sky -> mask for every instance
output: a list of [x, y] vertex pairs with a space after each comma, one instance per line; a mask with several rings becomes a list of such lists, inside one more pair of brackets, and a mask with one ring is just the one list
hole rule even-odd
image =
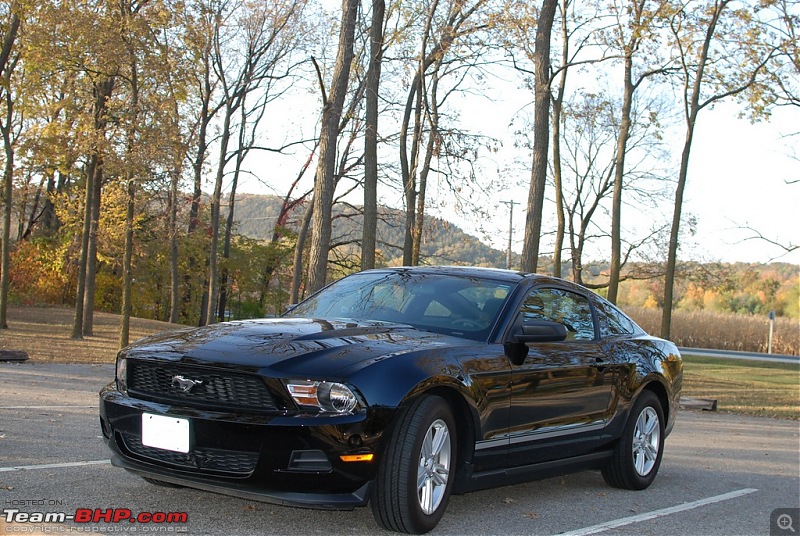
[[[788, 254], [784, 249], [761, 239], [753, 239], [757, 234], [784, 245], [800, 245], [800, 108], [784, 107], [775, 110], [769, 121], [754, 123], [740, 116], [741, 106], [734, 101], [724, 101], [700, 112], [695, 130], [686, 188], [684, 194], [683, 219], [693, 218], [696, 222], [695, 233], [681, 242], [680, 260], [767, 263], [773, 261], [800, 264], [800, 249]], [[473, 129], [506, 139], [505, 146], [513, 144], [508, 135], [510, 119], [526, 105], [514, 88], [500, 84], [498, 91], [471, 108], [483, 110], [467, 121]], [[499, 200], [526, 201], [529, 187], [530, 151], [522, 155], [523, 175], [509, 181], [508, 189], [494, 199], [497, 221], [485, 227], [496, 229], [485, 241], [499, 249], [506, 249], [508, 237], [508, 209]], [[671, 223], [674, 206], [674, 184], [669, 189], [669, 198], [661, 201], [655, 211], [628, 205], [623, 207], [623, 227], [641, 232], [657, 218]], [[685, 134], [685, 124], [680, 122], [663, 134], [671, 154], [666, 174], [676, 181]], [[516, 205], [512, 249], [521, 253], [525, 219], [520, 207]], [[601, 240], [586, 251], [586, 260], [609, 260], [610, 242]], [[544, 227], [555, 227], [555, 213], [546, 209]], [[474, 234], [481, 236], [468, 217], [458, 222]], [[554, 206], [552, 187], [548, 187], [545, 203]]]
[[709, 112], [705, 118], [701, 114], [690, 160], [690, 171], [686, 195], [687, 208], [699, 216], [697, 243], [710, 257], [728, 261], [766, 262], [772, 259], [800, 264], [800, 249], [789, 255], [780, 256], [783, 250], [762, 240], [745, 240], [756, 233], [741, 228], [749, 225], [767, 238], [783, 244], [800, 245], [800, 134], [791, 137], [792, 132], [800, 132], [800, 109], [784, 109], [774, 115], [770, 123], [751, 124], [748, 120], [738, 118], [736, 106], [729, 103]]
[[[800, 132], [800, 110], [785, 108], [776, 111], [770, 121], [753, 124], [739, 115], [737, 104], [731, 101], [700, 113], [691, 154], [683, 214], [696, 220], [696, 232], [682, 242], [679, 260], [767, 263], [773, 261], [800, 264], [800, 249], [788, 254], [779, 247], [754, 237], [756, 232], [743, 228], [749, 226], [768, 239], [786, 245], [800, 245], [800, 134], [791, 137], [792, 132]], [[520, 254], [525, 223], [523, 209], [528, 194], [530, 151], [513, 147], [511, 120], [525, 105], [517, 92], [500, 87], [490, 98], [471, 103], [461, 118], [469, 129], [504, 140], [504, 149], [495, 155], [484, 152], [479, 160], [495, 189], [481, 200], [491, 217], [487, 219], [475, 218], [474, 214], [459, 212], [447, 203], [447, 193], [432, 187], [430, 213], [451, 221], [496, 249], [506, 250], [508, 237], [508, 207], [500, 202], [511, 199], [524, 203], [515, 207], [512, 249]], [[260, 180], [244, 179], [239, 192], [285, 194], [288, 176], [293, 178], [307, 154], [298, 150], [293, 157], [259, 163], [253, 168]], [[645, 229], [656, 217], [671, 222], [674, 192], [655, 209], [640, 210], [630, 206], [623, 207], [623, 223], [629, 228]], [[295, 128], [311, 132], [315, 116], [314, 98], [306, 96], [303, 103], [283, 108], [284, 118], [272, 117], [277, 121], [287, 121]], [[673, 153], [671, 162], [676, 178], [684, 132], [681, 124], [665, 135]], [[397, 208], [404, 207], [401, 192], [384, 187], [379, 190], [380, 203]], [[607, 260], [610, 246], [605, 240], [586, 250], [586, 260]], [[545, 214], [545, 227], [554, 227], [553, 210]], [[313, 172], [310, 168], [304, 187], [310, 189]], [[349, 201], [361, 205], [360, 190]], [[546, 203], [552, 207], [553, 192], [550, 187]], [[397, 159], [393, 152], [382, 155], [382, 159]], [[547, 254], [546, 237], [543, 242], [543, 254]]]

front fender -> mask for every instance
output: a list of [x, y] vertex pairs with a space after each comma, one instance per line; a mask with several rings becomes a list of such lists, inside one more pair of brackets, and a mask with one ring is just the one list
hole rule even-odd
[[392, 415], [397, 410], [410, 406], [415, 399], [424, 394], [434, 392], [451, 396], [457, 396], [467, 409], [469, 424], [473, 429], [479, 429], [479, 413], [475, 401], [482, 398], [481, 394], [474, 391], [479, 388], [473, 385], [458, 358], [460, 348], [442, 348], [434, 351], [426, 350], [395, 355], [376, 361], [352, 375], [349, 380], [361, 393], [370, 408], [374, 410], [388, 410]]

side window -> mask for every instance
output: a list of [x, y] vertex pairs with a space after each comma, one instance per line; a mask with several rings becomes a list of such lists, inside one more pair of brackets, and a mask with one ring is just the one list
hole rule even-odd
[[632, 334], [636, 331], [633, 323], [624, 314], [611, 304], [598, 299], [596, 304], [601, 317], [600, 326], [600, 333], [602, 338]]
[[576, 340], [594, 340], [595, 336], [594, 323], [590, 305], [588, 299], [575, 293], [560, 289], [548, 288], [540, 288], [531, 290], [521, 308], [523, 319], [538, 319], [556, 322], [564, 325], [567, 329], [567, 341]]

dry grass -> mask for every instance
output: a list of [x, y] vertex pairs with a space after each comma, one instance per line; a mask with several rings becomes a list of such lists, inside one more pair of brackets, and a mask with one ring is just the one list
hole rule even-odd
[[[32, 360], [45, 362], [94, 363], [113, 363], [119, 346], [120, 315], [98, 312], [94, 313], [94, 336], [76, 340], [70, 338], [74, 313], [73, 309], [54, 307], [32, 307], [10, 306], [8, 312], [9, 330], [0, 330], [0, 349], [26, 351]], [[130, 339], [132, 341], [150, 334], [175, 329], [182, 326], [159, 321], [131, 318]]]
[[[716, 313], [701, 311], [690, 312], [674, 311], [672, 319], [672, 331], [671, 338], [677, 345], [682, 347], [757, 352], [767, 353], [767, 345], [769, 321], [767, 317]], [[773, 354], [800, 355], [800, 321], [786, 318], [776, 318], [773, 335]], [[639, 307], [624, 307], [625, 311], [644, 329], [649, 333], [656, 335], [660, 333], [661, 309], [647, 309]]]

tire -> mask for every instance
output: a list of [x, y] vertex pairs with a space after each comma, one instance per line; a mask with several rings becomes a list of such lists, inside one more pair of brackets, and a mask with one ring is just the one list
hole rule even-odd
[[171, 488], [182, 488], [183, 486], [155, 479], [148, 477], [142, 477], [145, 481], [149, 483], [160, 487]]
[[435, 396], [421, 396], [409, 408], [401, 414], [387, 443], [386, 450], [380, 461], [378, 473], [371, 497], [371, 505], [375, 520], [383, 529], [414, 534], [423, 534], [433, 529], [441, 519], [447, 506], [455, 477], [457, 442], [455, 421], [451, 409], [442, 398]]
[[602, 470], [603, 478], [608, 485], [618, 488], [634, 490], [641, 490], [649, 487], [655, 478], [661, 463], [664, 445], [664, 418], [662, 406], [655, 394], [649, 391], [643, 391], [634, 404], [623, 432], [615, 447], [612, 459]]

